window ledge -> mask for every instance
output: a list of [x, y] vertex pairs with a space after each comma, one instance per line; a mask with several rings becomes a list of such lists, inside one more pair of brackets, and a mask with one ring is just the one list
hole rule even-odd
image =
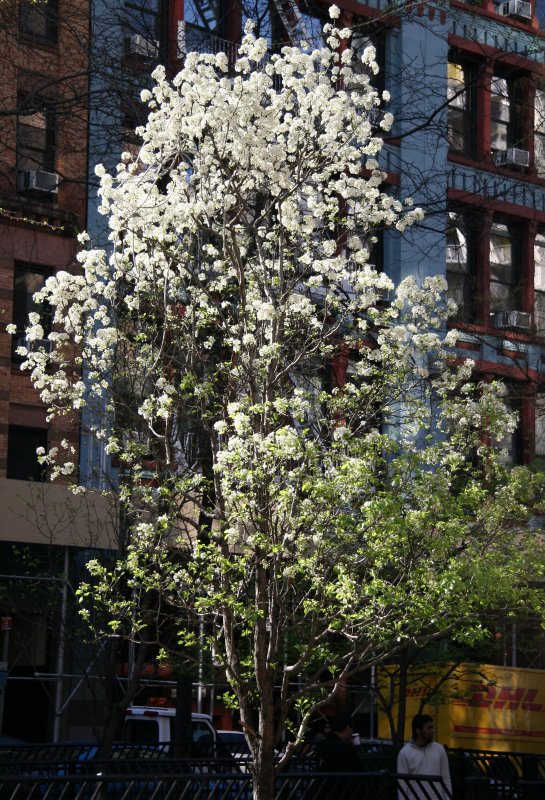
[[21, 45], [44, 50], [48, 52], [59, 52], [59, 42], [58, 37], [55, 39], [43, 38], [39, 36], [20, 32], [19, 35], [19, 42]]
[[500, 328], [482, 324], [460, 322], [453, 320], [448, 322], [449, 329], [456, 329], [462, 332], [489, 337], [493, 337], [516, 342], [532, 344], [533, 343], [541, 345], [545, 343], [545, 335], [541, 336]]
[[460, 0], [451, 0], [450, 5], [461, 10], [473, 13], [490, 20], [494, 20], [518, 29], [531, 32], [538, 35], [542, 34], [538, 30], [539, 24], [535, 14], [532, 15], [532, 21], [524, 22], [512, 18], [503, 16], [480, 5]]
[[533, 168], [511, 169], [497, 166], [490, 161], [483, 162], [455, 151], [449, 151], [448, 157], [448, 161], [473, 168], [478, 171], [485, 171], [533, 184], [540, 186], [545, 186], [545, 178], [539, 177], [533, 170]]
[[[15, 224], [31, 224], [35, 227], [37, 222], [45, 223], [53, 228], [59, 228], [63, 226], [75, 226], [79, 223], [77, 217], [74, 213], [58, 207], [53, 203], [44, 203], [29, 197], [16, 200], [11, 197], [0, 197], [0, 206], [6, 213], [0, 219], [5, 222]], [[66, 229], [60, 233], [72, 235], [70, 230]]]

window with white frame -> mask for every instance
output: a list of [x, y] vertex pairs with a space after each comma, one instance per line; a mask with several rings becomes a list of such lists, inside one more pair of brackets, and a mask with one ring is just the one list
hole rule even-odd
[[491, 84], [491, 124], [490, 131], [491, 137], [490, 144], [492, 153], [496, 162], [503, 166], [529, 166], [518, 159], [501, 158], [503, 154], [510, 148], [527, 150], [527, 143], [523, 135], [524, 120], [527, 115], [527, 89], [524, 77], [518, 76], [510, 76], [494, 75]]
[[534, 453], [536, 464], [542, 468], [545, 468], [545, 397], [540, 395], [535, 398], [534, 409], [535, 418], [534, 427]]
[[538, 84], [536, 88], [534, 115], [534, 161], [536, 170], [539, 177], [545, 178], [545, 83], [542, 79]]
[[536, 334], [540, 336], [545, 336], [545, 234], [539, 233], [535, 237], [534, 252], [534, 326]]
[[471, 66], [453, 62], [448, 62], [447, 89], [448, 111], [447, 115], [448, 133], [447, 132], [449, 147], [453, 150], [464, 153], [470, 156], [474, 155], [475, 141], [474, 89], [472, 72]]
[[505, 224], [494, 222], [490, 236], [490, 313], [494, 314], [500, 312], [516, 310], [518, 297], [517, 286], [517, 240], [512, 230]]
[[506, 150], [509, 144], [509, 132], [511, 117], [511, 106], [507, 79], [494, 75], [492, 80], [491, 89], [491, 148], [493, 152], [503, 151]]
[[455, 318], [460, 321], [471, 321], [472, 307], [472, 291], [473, 287], [472, 272], [471, 244], [467, 225], [463, 215], [451, 212], [448, 217], [448, 224], [446, 232], [446, 274], [448, 286], [447, 294], [449, 299], [453, 300], [456, 304], [458, 309]]

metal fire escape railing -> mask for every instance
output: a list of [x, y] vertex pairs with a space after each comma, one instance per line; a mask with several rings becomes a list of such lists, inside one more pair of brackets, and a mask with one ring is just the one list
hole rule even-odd
[[279, 16], [291, 40], [292, 44], [297, 45], [304, 41], [310, 42], [310, 38], [302, 15], [296, 0], [273, 0]]

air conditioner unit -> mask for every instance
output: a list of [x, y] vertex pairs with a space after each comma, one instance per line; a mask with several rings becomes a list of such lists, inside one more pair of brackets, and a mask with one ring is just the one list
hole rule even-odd
[[149, 38], [140, 34], [135, 33], [129, 36], [126, 41], [126, 47], [128, 55], [133, 55], [142, 56], [150, 58], [156, 58], [159, 54], [159, 42], [153, 38]]
[[57, 194], [58, 190], [59, 176], [55, 173], [47, 172], [39, 170], [27, 170], [19, 173], [18, 180], [18, 185], [19, 191], [48, 195]]
[[492, 320], [494, 328], [513, 329], [525, 331], [529, 331], [531, 324], [531, 315], [529, 312], [515, 311], [507, 311], [494, 314]]
[[513, 17], [525, 20], [531, 20], [532, 12], [531, 3], [526, 0], [507, 0], [507, 2], [502, 2], [498, 7], [498, 13], [503, 16], [509, 17]]
[[529, 151], [513, 147], [511, 147], [504, 150], [498, 151], [493, 156], [494, 163], [498, 166], [508, 165], [513, 166], [528, 167], [530, 162], [530, 156]]

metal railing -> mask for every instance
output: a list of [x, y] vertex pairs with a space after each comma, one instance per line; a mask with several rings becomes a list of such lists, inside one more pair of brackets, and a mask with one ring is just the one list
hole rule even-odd
[[[86, 800], [252, 800], [252, 779], [250, 775], [207, 772], [199, 774], [116, 775], [108, 774], [59, 776], [0, 776], [0, 800]], [[441, 780], [435, 777], [397, 776], [385, 773], [287, 773], [276, 777], [275, 800], [380, 800], [446, 800], [449, 795]]]
[[[92, 800], [97, 797], [113, 800], [144, 797], [153, 800], [175, 797], [205, 800], [250, 800], [252, 793], [251, 761], [247, 758], [236, 758], [218, 750], [195, 754], [188, 758], [174, 758], [166, 746], [138, 744], [115, 744], [108, 760], [97, 758], [98, 745], [83, 743], [76, 745], [30, 745], [0, 748], [0, 800], [21, 800], [25, 797], [67, 800]], [[396, 755], [393, 748], [362, 748], [358, 749], [360, 772], [348, 775], [323, 773], [313, 756], [292, 758], [286, 772], [278, 776], [276, 786], [278, 800], [349, 800], [352, 796], [358, 800], [444, 800], [446, 790], [436, 778], [396, 775]], [[545, 756], [461, 749], [448, 751], [454, 800], [545, 800]]]

